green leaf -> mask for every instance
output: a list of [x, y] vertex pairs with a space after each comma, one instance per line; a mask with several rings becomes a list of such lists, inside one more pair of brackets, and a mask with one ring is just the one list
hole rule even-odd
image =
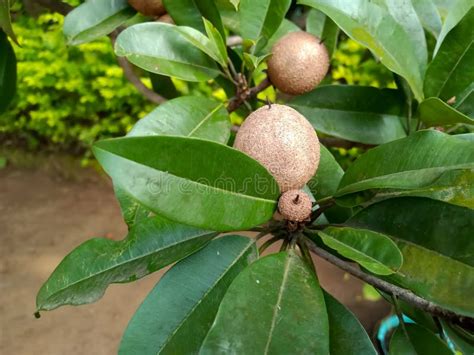
[[435, 56], [448, 33], [456, 26], [472, 7], [472, 0], [452, 0], [453, 3], [449, 7], [449, 11], [447, 15], [440, 33], [437, 40], [436, 46], [434, 52]]
[[183, 80], [192, 81], [203, 81], [211, 79], [220, 74], [214, 61], [199, 49], [189, 45], [189, 41], [181, 34], [182, 28], [164, 23], [153, 22], [155, 23], [144, 23], [135, 25], [124, 30], [118, 37], [115, 46], [115, 51], [118, 56], [124, 56], [132, 63], [146, 70], [159, 74], [176, 77]]
[[280, 26], [291, 4], [291, 0], [241, 0], [239, 12], [240, 16], [241, 33], [243, 38], [261, 42], [263, 47]]
[[167, 136], [151, 136], [149, 137], [132, 137], [104, 140], [96, 143], [93, 148], [94, 153], [102, 166], [112, 179], [143, 205], [158, 214], [181, 223], [222, 231], [247, 229], [267, 221], [272, 217], [279, 194], [279, 189], [274, 179], [263, 166], [243, 153], [221, 144], [199, 139]]
[[116, 183], [114, 183], [114, 192], [116, 197], [119, 202], [123, 218], [129, 229], [142, 220], [148, 218], [151, 214], [150, 210], [143, 206], [132, 196], [128, 194], [126, 190]]
[[399, 270], [403, 263], [403, 257], [397, 246], [388, 236], [368, 230], [345, 227], [329, 227], [320, 232], [319, 230], [318, 234], [327, 246], [337, 251], [339, 254], [356, 262], [371, 272], [380, 275], [389, 275], [394, 273]]
[[348, 140], [368, 144], [382, 144], [406, 136], [405, 131], [401, 122], [403, 103], [403, 99], [396, 90], [357, 86], [334, 85], [319, 87], [309, 93], [293, 98], [288, 104], [306, 117], [317, 131]]
[[18, 45], [19, 45], [18, 41], [13, 30], [11, 22], [10, 9], [12, 1], [8, 0], [0, 0], [0, 29], [4, 32]]
[[180, 95], [170, 77], [157, 74], [149, 72], [149, 75], [153, 89], [157, 93], [158, 93], [167, 99], [174, 99]]
[[414, 324], [405, 324], [406, 331], [408, 335], [408, 338], [400, 325], [397, 329], [390, 340], [389, 353], [391, 355], [423, 355], [427, 354], [434, 355], [452, 355], [453, 353], [449, 348], [446, 343], [441, 340], [437, 335], [418, 325]]
[[17, 80], [17, 63], [15, 53], [5, 33], [0, 30], [0, 103], [0, 113], [5, 112], [16, 94]]
[[344, 174], [345, 173], [329, 150], [321, 144], [320, 147], [320, 162], [316, 173], [307, 184], [310, 190], [317, 200], [333, 195], [337, 190], [341, 179]]
[[142, 222], [133, 227], [125, 239], [120, 241], [115, 241], [104, 238], [96, 238], [85, 242], [66, 256], [40, 290], [37, 296], [37, 310], [51, 310], [63, 305], [79, 305], [93, 302], [101, 298], [109, 284], [129, 282], [139, 279], [189, 255], [204, 246], [216, 233], [177, 224], [160, 217], [153, 217]]
[[474, 119], [474, 81], [465, 91], [456, 97], [455, 102], [453, 106], [457, 111], [461, 112], [469, 117]]
[[370, 206], [352, 217], [347, 224], [357, 228], [366, 228], [388, 235], [395, 241], [402, 252], [404, 261], [402, 267], [398, 273], [388, 277], [388, 280], [411, 290], [420, 296], [458, 313], [470, 316], [474, 316], [474, 300], [471, 296], [474, 285], [474, 240], [472, 232], [474, 228], [474, 211], [470, 209], [452, 205], [431, 199], [423, 198], [406, 197], [387, 200]]
[[203, 17], [210, 21], [217, 29], [223, 38], [225, 38], [225, 33], [220, 14], [218, 8], [213, 0], [163, 0], [166, 9], [177, 25], [184, 26], [188, 26], [196, 29], [204, 33], [205, 33], [205, 28], [201, 17]]
[[329, 57], [331, 58], [337, 46], [338, 39], [339, 33], [339, 27], [328, 17], [323, 13], [315, 9], [311, 9], [307, 15], [306, 24], [306, 31], [318, 37], [323, 40], [326, 47], [329, 53]]
[[230, 134], [231, 123], [227, 112], [223, 104], [209, 98], [193, 96], [183, 96], [166, 102], [158, 107], [146, 116], [137, 122], [133, 128], [127, 135], [128, 137], [137, 136], [166, 135], [189, 137], [195, 137], [213, 141], [224, 144], [228, 141]]
[[474, 49], [473, 45], [474, 39], [474, 8], [471, 8], [458, 24], [447, 34], [434, 59], [429, 66], [427, 70], [424, 85], [424, 90], [426, 97], [438, 97], [446, 101], [458, 95], [468, 88], [474, 81]]
[[442, 25], [441, 17], [436, 6], [432, 0], [412, 0], [412, 4], [424, 28], [436, 39], [441, 31]]
[[315, 275], [298, 255], [291, 251], [269, 255], [256, 261], [239, 274], [229, 288], [222, 301], [213, 325], [203, 343], [200, 354], [227, 354], [231, 352], [237, 354], [329, 354], [329, 326], [323, 294]]
[[307, 5], [320, 10], [328, 16], [349, 36], [371, 50], [374, 55], [386, 66], [392, 71], [404, 77], [408, 82], [418, 100], [423, 99], [423, 79], [427, 61], [427, 49], [423, 29], [410, 2], [406, 1], [402, 2], [395, 0], [376, 1], [358, 0], [341, 0], [336, 2], [332, 0], [299, 0], [300, 4]]
[[203, 19], [205, 28], [207, 36], [210, 40], [215, 52], [218, 53], [219, 61], [218, 61], [223, 67], [227, 67], [228, 63], [228, 57], [226, 44], [223, 37], [216, 28], [211, 22], [204, 18]]
[[474, 332], [464, 329], [457, 325], [448, 323], [448, 322], [441, 319], [440, 321], [443, 329], [446, 334], [454, 345], [455, 348], [463, 354], [474, 354]]
[[90, 0], [81, 4], [66, 15], [64, 22], [64, 33], [69, 44], [76, 45], [94, 40], [110, 33], [129, 19], [134, 16], [136, 12], [128, 4], [127, 0]]
[[258, 52], [263, 54], [267, 53], [270, 53], [274, 44], [280, 39], [287, 34], [293, 32], [301, 31], [301, 30], [297, 25], [290, 21], [286, 19], [283, 19], [283, 20], [278, 28], [275, 32], [270, 38], [267, 42], [265, 46]]
[[376, 355], [377, 353], [368, 335], [358, 320], [347, 308], [328, 293], [323, 291], [329, 321], [330, 343], [330, 355]]
[[472, 119], [457, 110], [440, 99], [435, 97], [430, 97], [422, 102], [419, 107], [419, 118], [429, 126], [450, 125], [459, 123], [470, 124], [474, 124], [474, 119]]
[[341, 181], [338, 192], [334, 195], [339, 198], [338, 202], [346, 206], [354, 206], [360, 204], [373, 202], [377, 199], [389, 198], [403, 195], [424, 196], [449, 202], [454, 204], [474, 206], [474, 193], [473, 189], [474, 169], [474, 145], [467, 141], [436, 131], [428, 130], [415, 133], [408, 137], [371, 149], [361, 156], [349, 167]]
[[245, 237], [227, 235], [213, 241], [203, 249], [175, 265], [162, 278], [140, 306], [128, 325], [120, 345], [119, 354], [127, 355], [170, 354], [193, 354], [197, 352], [213, 321], [218, 309], [220, 301], [234, 278], [250, 263], [257, 258], [257, 251], [253, 240]]

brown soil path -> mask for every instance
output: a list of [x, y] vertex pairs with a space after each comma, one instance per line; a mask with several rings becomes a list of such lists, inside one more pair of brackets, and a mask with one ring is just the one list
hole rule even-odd
[[[121, 219], [120, 212], [108, 181], [92, 172], [80, 172], [81, 179], [61, 179], [55, 174], [41, 170], [8, 167], [0, 171], [0, 353], [7, 355], [39, 354], [44, 355], [115, 354], [122, 332], [135, 310], [160, 277], [160, 273], [156, 273], [132, 284], [112, 285], [100, 301], [91, 305], [79, 307], [63, 307], [51, 312], [45, 312], [38, 321], [33, 317], [36, 292], [62, 258], [77, 245], [93, 236], [107, 236], [114, 239], [121, 239], [125, 235], [126, 229]], [[372, 329], [376, 321], [389, 311], [386, 302], [370, 302], [362, 299], [361, 283], [325, 262], [318, 260], [318, 270], [322, 284], [336, 297], [350, 307], [368, 329]]]

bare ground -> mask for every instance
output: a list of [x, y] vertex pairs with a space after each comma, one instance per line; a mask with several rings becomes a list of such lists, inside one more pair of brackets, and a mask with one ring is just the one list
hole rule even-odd
[[[63, 307], [51, 312], [44, 312], [40, 320], [34, 318], [36, 292], [63, 257], [76, 246], [89, 238], [97, 236], [107, 236], [114, 239], [122, 239], [127, 232], [109, 182], [105, 178], [90, 170], [74, 170], [66, 178], [55, 169], [32, 169], [8, 167], [0, 171], [0, 313], [0, 353], [7, 355], [40, 354], [55, 355], [98, 354], [115, 354], [123, 331], [135, 310], [163, 273], [156, 273], [134, 283], [110, 286], [103, 298], [95, 304], [78, 307]], [[323, 261], [317, 260], [319, 277], [323, 286], [352, 310], [371, 333], [375, 323], [390, 310], [385, 301], [371, 302], [363, 299], [361, 282]]]

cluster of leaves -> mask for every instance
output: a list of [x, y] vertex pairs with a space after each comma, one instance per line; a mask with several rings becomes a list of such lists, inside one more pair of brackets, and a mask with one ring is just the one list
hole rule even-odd
[[[205, 7], [186, 0], [164, 0], [164, 4], [177, 25], [143, 21], [123, 29], [115, 43], [115, 53], [147, 71], [188, 81], [216, 81], [231, 98], [227, 105], [208, 97], [184, 96], [167, 101], [140, 120], [125, 137], [95, 142], [92, 151], [112, 180], [129, 232], [124, 240], [116, 242], [101, 238], [91, 239], [68, 254], [37, 294], [37, 312], [65, 305], [80, 305], [98, 300], [111, 283], [131, 282], [176, 262], [146, 298], [130, 322], [120, 345], [121, 354], [192, 353], [265, 353], [376, 354], [374, 346], [356, 318], [320, 287], [310, 250], [371, 282], [390, 296], [402, 320], [401, 309], [417, 323], [412, 325], [402, 323], [391, 338], [390, 354], [449, 354], [446, 333], [460, 350], [472, 353], [472, 334], [449, 321], [473, 324], [474, 302], [471, 295], [474, 284], [474, 156], [473, 133], [454, 136], [434, 130], [419, 130], [424, 125], [470, 125], [473, 119], [467, 109], [472, 102], [472, 30], [474, 23], [474, 10], [469, 0], [459, 0], [451, 6], [443, 25], [433, 1], [303, 0], [299, 2], [321, 12], [310, 13], [307, 30], [324, 37], [330, 53], [335, 51], [339, 30], [367, 47], [381, 63], [396, 74], [397, 89], [349, 85], [324, 85], [287, 103], [304, 115], [319, 134], [373, 146], [344, 171], [326, 148], [322, 145], [320, 167], [305, 188], [316, 201], [310, 222], [296, 226], [272, 219], [280, 194], [276, 181], [260, 163], [228, 145], [232, 127], [228, 113], [240, 105], [250, 110], [259, 105], [247, 87], [257, 84], [272, 43], [289, 31], [300, 30], [286, 18], [291, 0], [206, 1]], [[70, 42], [79, 44], [109, 33], [135, 14], [125, 1], [90, 0], [67, 15], [64, 30]], [[224, 233], [244, 230], [259, 231], [258, 237], [274, 234], [258, 250], [256, 238]], [[283, 240], [281, 252], [259, 258], [261, 252], [275, 240]], [[411, 305], [397, 301], [398, 296], [447, 319], [440, 322]], [[232, 48], [225, 46], [229, 32], [242, 36], [242, 44]], [[437, 38], [433, 57], [428, 55], [425, 30]], [[357, 263], [360, 270], [347, 265], [347, 260]]]

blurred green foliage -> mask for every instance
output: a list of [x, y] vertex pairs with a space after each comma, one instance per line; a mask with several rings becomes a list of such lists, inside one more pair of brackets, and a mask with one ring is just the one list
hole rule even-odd
[[[18, 92], [15, 100], [8, 111], [0, 117], [0, 134], [14, 144], [21, 144], [32, 150], [45, 147], [83, 153], [97, 139], [122, 135], [128, 131], [136, 121], [153, 109], [154, 105], [141, 96], [133, 86], [124, 78], [122, 69], [118, 66], [109, 38], [73, 47], [67, 47], [62, 31], [63, 16], [56, 14], [43, 14], [36, 18], [23, 15], [16, 17], [14, 27], [22, 47], [15, 46], [18, 63]], [[333, 81], [342, 83], [383, 87], [394, 87], [393, 77], [387, 69], [375, 61], [368, 51], [352, 40], [345, 38], [340, 43], [339, 48], [334, 54], [331, 73]], [[185, 83], [174, 80], [177, 89], [182, 94], [213, 96], [219, 99], [225, 99], [225, 94], [216, 84], [210, 85], [203, 83]], [[352, 160], [359, 152], [339, 151], [341, 160]], [[149, 77], [143, 77], [145, 84], [151, 88]]]

